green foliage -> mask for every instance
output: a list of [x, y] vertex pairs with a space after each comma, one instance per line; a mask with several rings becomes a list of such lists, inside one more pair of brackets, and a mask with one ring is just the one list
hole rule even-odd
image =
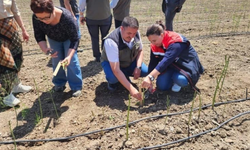
[[16, 150], [17, 150], [17, 145], [15, 141], [16, 140], [15, 136], [11, 127], [11, 122], [9, 120], [9, 126], [12, 137], [14, 141], [15, 149]]
[[25, 120], [27, 116], [28, 112], [29, 114], [30, 109], [26, 108], [21, 111], [22, 120]]
[[[3, 102], [3, 97], [0, 97], [0, 110], [1, 110], [5, 107], [4, 103]], [[1, 111], [0, 111], [0, 112], [1, 112]]]
[[197, 95], [197, 94], [196, 90], [193, 97], [191, 109], [189, 115], [188, 126], [190, 126], [190, 124], [192, 116], [194, 104], [195, 99]]
[[[44, 80], [47, 80], [47, 85], [49, 92], [50, 96], [51, 97], [47, 99], [50, 99], [52, 101], [53, 105], [56, 115], [56, 116], [58, 120], [59, 116], [54, 100], [53, 95], [54, 91], [53, 90], [49, 90], [49, 83], [48, 76], [44, 75], [43, 78], [44, 76]], [[44, 72], [43, 70], [43, 74], [46, 74]]]
[[221, 73], [220, 78], [216, 80], [217, 82], [216, 88], [214, 94], [212, 102], [212, 109], [214, 109], [214, 103], [215, 103], [218, 90], [220, 90], [219, 92], [219, 96], [223, 87], [224, 82], [227, 72], [229, 64], [229, 56], [226, 55], [225, 58], [225, 62], [224, 67]]
[[109, 118], [110, 120], [114, 120], [115, 119], [114, 116], [110, 115]]
[[41, 120], [41, 116], [35, 112], [35, 120], [34, 121], [35, 125], [39, 124], [40, 120]]
[[166, 126], [167, 121], [170, 108], [170, 102], [169, 95], [167, 95], [166, 108], [167, 106], [167, 112], [165, 120], [165, 124]]
[[128, 140], [129, 136], [128, 129], [129, 131], [129, 119], [130, 109], [130, 105], [131, 97], [129, 93], [129, 102], [128, 106], [127, 115], [126, 128], [126, 140]]
[[[39, 104], [40, 115], [41, 115], [39, 118], [39, 122], [42, 117], [43, 119], [43, 113], [41, 104], [41, 100], [39, 96], [38, 100]], [[33, 78], [35, 85], [35, 89], [37, 96], [39, 92], [37, 91], [39, 91], [38, 88], [37, 84], [34, 78]], [[36, 113], [36, 115], [37, 115], [37, 114]], [[36, 118], [37, 118], [37, 117], [36, 116]], [[36, 122], [36, 121], [35, 120], [35, 122]]]
[[199, 110], [198, 114], [199, 112], [198, 116], [200, 119], [200, 115], [202, 104], [201, 94], [199, 94]]

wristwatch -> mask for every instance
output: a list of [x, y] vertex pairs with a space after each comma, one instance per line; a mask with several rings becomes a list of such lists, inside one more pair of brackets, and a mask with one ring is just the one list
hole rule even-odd
[[148, 76], [151, 81], [154, 81], [155, 78], [151, 75], [149, 74]]
[[137, 68], [141, 70], [141, 65], [139, 68], [137, 65], [136, 69]]

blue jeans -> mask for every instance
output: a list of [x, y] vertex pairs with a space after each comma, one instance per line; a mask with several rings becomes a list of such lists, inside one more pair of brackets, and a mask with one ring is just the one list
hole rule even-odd
[[80, 43], [81, 35], [80, 24], [79, 15], [78, 14], [74, 16], [77, 18], [76, 22], [77, 20], [78, 28], [78, 34], [79, 40], [76, 50], [76, 52]]
[[75, 16], [77, 19], [78, 29], [79, 27], [78, 32], [79, 40], [81, 38], [81, 34], [80, 25], [79, 15], [77, 13]]
[[185, 76], [181, 74], [177, 71], [171, 68], [167, 68], [167, 71], [162, 74], [160, 74], [157, 78], [156, 85], [158, 89], [164, 91], [168, 90], [172, 87], [173, 83], [175, 83], [180, 86], [183, 87], [188, 85], [188, 81]]
[[[101, 64], [103, 69], [106, 76], [106, 80], [109, 82], [107, 83], [114, 84], [119, 82], [115, 75], [114, 75], [109, 62], [107, 61], [103, 61]], [[136, 59], [129, 67], [125, 68], [120, 68], [121, 70], [128, 79], [129, 76], [133, 76], [134, 69], [136, 68]], [[143, 63], [142, 62], [141, 71], [141, 76], [139, 77], [143, 77], [147, 76], [148, 72], [148, 67]]]
[[[81, 90], [82, 88], [83, 81], [82, 80], [82, 75], [80, 66], [77, 54], [76, 50], [71, 60], [70, 64], [67, 68], [67, 76], [66, 73], [61, 66], [56, 77], [55, 75], [52, 80], [53, 84], [56, 86], [65, 86], [67, 80], [72, 91], [73, 90]], [[53, 70], [54, 71], [58, 63], [66, 57], [67, 57], [70, 44], [70, 40], [67, 40], [63, 42], [59, 42], [48, 38], [49, 43], [54, 52], [58, 52], [58, 57], [54, 58], [52, 58], [52, 62]]]

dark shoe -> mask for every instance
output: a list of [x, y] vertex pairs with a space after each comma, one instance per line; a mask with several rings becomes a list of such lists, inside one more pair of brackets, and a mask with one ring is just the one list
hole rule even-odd
[[54, 86], [53, 90], [56, 92], [61, 92], [65, 90], [67, 88], [64, 86]]
[[72, 96], [75, 97], [79, 97], [81, 94], [81, 90], [73, 90], [73, 92]]
[[117, 88], [117, 84], [112, 84], [108, 83], [108, 89], [111, 91], [115, 91]]
[[100, 62], [100, 57], [96, 57], [95, 60], [96, 62]]
[[83, 49], [77, 49], [77, 52], [83, 52]]

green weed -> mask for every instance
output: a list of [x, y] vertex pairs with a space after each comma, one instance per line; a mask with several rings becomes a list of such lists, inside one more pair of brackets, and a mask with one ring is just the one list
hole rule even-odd
[[217, 83], [213, 98], [212, 103], [212, 108], [214, 111], [214, 103], [215, 103], [218, 90], [220, 90], [219, 92], [219, 96], [223, 87], [224, 81], [227, 73], [229, 62], [229, 56], [226, 55], [225, 58], [225, 62], [224, 67], [222, 71], [219, 79], [216, 79]]
[[126, 140], [128, 140], [129, 136], [128, 129], [129, 131], [129, 119], [130, 109], [130, 105], [131, 97], [129, 93], [129, 102], [128, 106], [127, 115], [126, 128]]
[[17, 150], [17, 145], [15, 139], [16, 141], [16, 139], [11, 126], [11, 122], [9, 120], [9, 126], [12, 137], [13, 141], [14, 139], [15, 150]]

